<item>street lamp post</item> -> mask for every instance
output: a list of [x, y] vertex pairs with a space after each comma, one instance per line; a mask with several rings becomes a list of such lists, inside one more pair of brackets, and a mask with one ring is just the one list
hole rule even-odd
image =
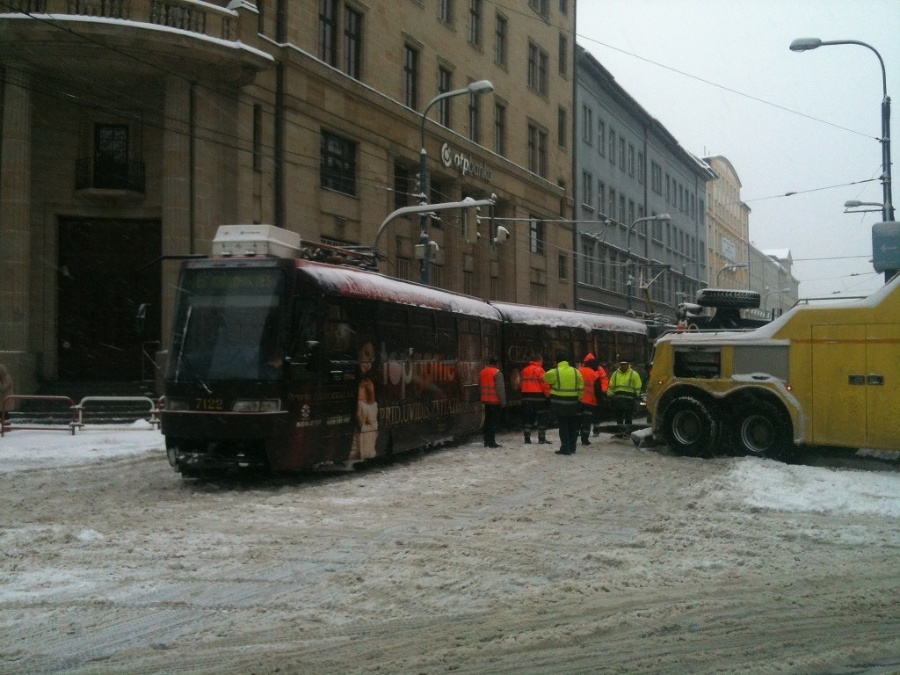
[[[464, 94], [477, 94], [493, 91], [493, 84], [487, 80], [480, 80], [471, 83], [465, 88], [442, 93], [433, 98], [423, 110], [420, 128], [420, 158], [419, 175], [420, 205], [426, 205], [428, 201], [427, 170], [427, 152], [425, 148], [425, 124], [429, 110], [439, 101]], [[429, 215], [423, 211], [420, 215], [420, 226], [421, 230], [420, 243], [423, 247], [421, 269], [421, 283], [428, 285], [430, 281], [430, 243], [428, 229]]]
[[883, 98], [881, 108], [882, 131], [880, 140], [882, 147], [882, 178], [883, 193], [882, 216], [884, 221], [894, 221], [894, 212], [892, 201], [891, 160], [890, 145], [890, 98], [887, 93], [886, 74], [884, 63], [880, 53], [872, 46], [864, 42], [853, 40], [842, 40], [824, 41], [818, 38], [796, 38], [790, 45], [791, 51], [800, 52], [816, 49], [821, 46], [842, 45], [846, 44], [863, 46], [874, 52], [878, 59], [881, 67], [883, 90]]
[[733, 271], [739, 268], [749, 268], [749, 263], [730, 263], [725, 265], [717, 271], [716, 280], [716, 288], [719, 288], [720, 276], [723, 271], [729, 270]]
[[[884, 204], [872, 202], [864, 202], [857, 200], [849, 200], [844, 202], [845, 213], [865, 213], [879, 211], [883, 211]], [[878, 207], [870, 209], [864, 207], [866, 207]]]
[[626, 300], [627, 313], [632, 313], [632, 292], [634, 277], [634, 269], [633, 262], [631, 258], [631, 239], [633, 231], [636, 225], [641, 222], [656, 221], [668, 221], [672, 219], [668, 212], [656, 215], [648, 216], [639, 218], [632, 222], [627, 235], [627, 263], [629, 271], [628, 286], [628, 290]]

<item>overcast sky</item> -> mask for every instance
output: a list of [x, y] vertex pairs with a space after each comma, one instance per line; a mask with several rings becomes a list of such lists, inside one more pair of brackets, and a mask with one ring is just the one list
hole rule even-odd
[[[799, 54], [788, 49], [796, 37], [817, 37], [823, 40], [854, 40], [868, 43], [881, 54], [887, 71], [887, 92], [897, 100], [892, 109], [892, 131], [898, 128], [900, 97], [900, 0], [579, 0], [577, 20], [578, 43], [599, 60], [634, 99], [669, 130], [687, 150], [698, 156], [723, 155], [734, 165], [742, 184], [741, 198], [750, 208], [750, 239], [761, 250], [790, 248], [801, 297], [866, 294], [884, 283], [883, 275], [874, 272], [871, 262], [871, 225], [881, 220], [881, 213], [844, 214], [843, 202], [851, 199], [882, 203], [881, 106], [883, 89], [881, 68], [874, 52], [858, 45], [825, 46]], [[900, 143], [892, 143], [893, 166], [897, 164]], [[893, 203], [899, 200], [895, 177]]]

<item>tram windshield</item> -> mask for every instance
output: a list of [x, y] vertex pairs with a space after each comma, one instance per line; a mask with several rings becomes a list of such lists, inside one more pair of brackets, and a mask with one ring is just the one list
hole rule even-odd
[[276, 380], [281, 378], [284, 352], [281, 335], [284, 277], [282, 269], [280, 268], [185, 269], [182, 273], [177, 301], [167, 378], [173, 381], [193, 381], [205, 385], [206, 381], [229, 380]]

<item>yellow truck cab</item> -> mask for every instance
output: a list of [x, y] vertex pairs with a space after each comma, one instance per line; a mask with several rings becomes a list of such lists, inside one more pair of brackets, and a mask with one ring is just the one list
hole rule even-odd
[[857, 449], [900, 450], [900, 274], [866, 299], [799, 305], [763, 327], [747, 331], [686, 332], [666, 334], [657, 340], [647, 391], [647, 406], [655, 438], [665, 441], [673, 451], [694, 456], [712, 456], [722, 448], [789, 461], [799, 446], [821, 446]]

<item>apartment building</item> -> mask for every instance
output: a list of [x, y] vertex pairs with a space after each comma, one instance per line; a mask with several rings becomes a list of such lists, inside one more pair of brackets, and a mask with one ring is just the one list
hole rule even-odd
[[577, 227], [576, 256], [576, 308], [588, 311], [612, 311], [639, 315], [662, 314], [674, 319], [674, 307], [686, 298], [692, 298], [707, 279], [707, 230], [705, 221], [707, 184], [715, 175], [708, 165], [684, 149], [671, 133], [632, 98], [591, 54], [579, 47], [576, 95], [576, 215]]
[[712, 156], [704, 160], [715, 171], [717, 178], [709, 183], [708, 190], [709, 197], [707, 219], [709, 248], [708, 259], [710, 273], [709, 286], [719, 288], [748, 289], [750, 274], [749, 251], [749, 221], [750, 207], [741, 201], [741, 182], [736, 170], [729, 160], [722, 156]]
[[[305, 241], [370, 247], [389, 213], [420, 201], [419, 173], [420, 147], [427, 152], [427, 203], [496, 196], [495, 216], [511, 235], [505, 243], [493, 245], [487, 223], [453, 210], [428, 219], [428, 237], [439, 247], [427, 270], [430, 284], [486, 298], [553, 306], [571, 306], [573, 296], [572, 225], [572, 173], [575, 1], [391, 0], [257, 0], [135, 0], [125, 1], [10, 0], [0, 11], [0, 66], [2, 70], [2, 142], [0, 152], [0, 361], [12, 371], [18, 393], [31, 393], [43, 382], [152, 379], [153, 367], [147, 356], [166, 344], [179, 256], [205, 254], [220, 223], [269, 223], [298, 232]], [[377, 243], [386, 256], [379, 269], [390, 275], [419, 281], [422, 272], [415, 251], [421, 232], [418, 214], [390, 221]], [[423, 114], [435, 98], [488, 79], [493, 90], [444, 97]]]
[[747, 310], [747, 315], [752, 317], [770, 319], [780, 315], [797, 303], [799, 296], [799, 284], [792, 271], [793, 259], [790, 249], [778, 249], [760, 250], [751, 242], [748, 248], [748, 289], [760, 293], [760, 307]]

